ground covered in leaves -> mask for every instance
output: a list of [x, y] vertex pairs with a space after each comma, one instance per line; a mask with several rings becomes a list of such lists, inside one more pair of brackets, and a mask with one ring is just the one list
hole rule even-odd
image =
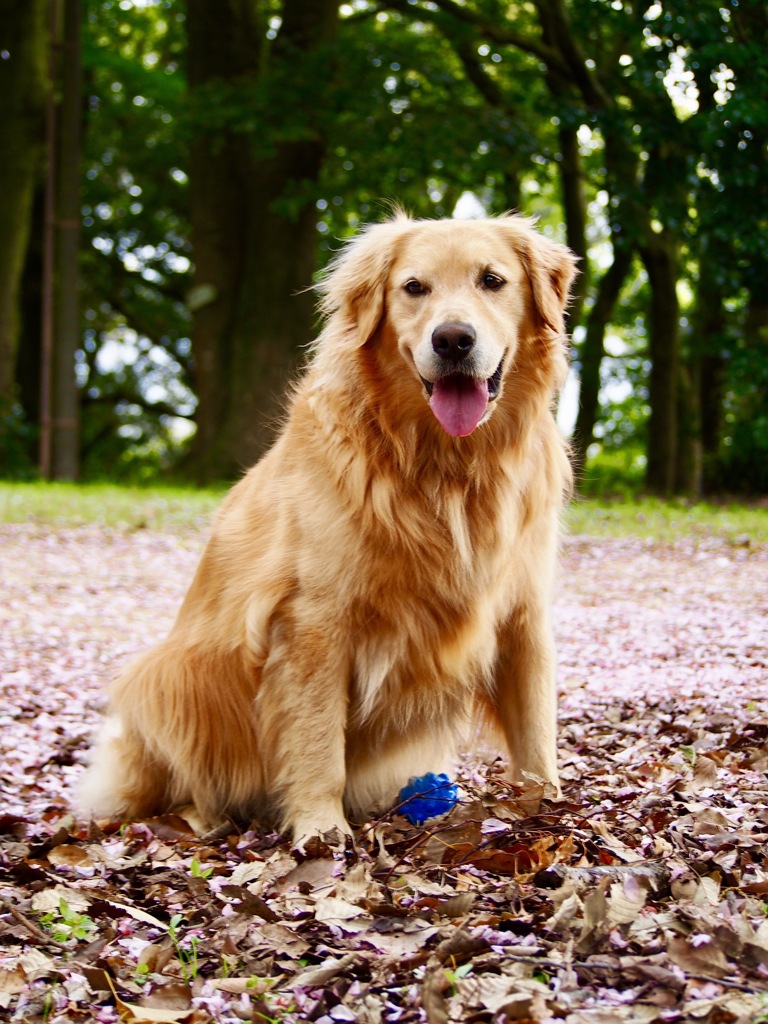
[[529, 1021], [742, 1024], [768, 1019], [768, 548], [709, 536], [663, 545], [645, 540], [572, 538], [566, 542], [557, 605], [561, 690], [561, 761], [565, 800], [555, 805], [535, 784], [522, 791], [505, 783], [498, 763], [461, 765], [462, 803], [446, 817], [415, 828], [395, 813], [361, 826], [355, 847], [341, 854], [319, 844], [300, 857], [277, 835], [235, 830], [198, 840], [177, 816], [113, 826], [73, 820], [67, 797], [82, 768], [88, 734], [99, 719], [105, 682], [125, 654], [165, 634], [203, 544], [200, 532], [165, 533], [0, 526], [0, 1019], [25, 1022], [130, 1021], [500, 1022]]

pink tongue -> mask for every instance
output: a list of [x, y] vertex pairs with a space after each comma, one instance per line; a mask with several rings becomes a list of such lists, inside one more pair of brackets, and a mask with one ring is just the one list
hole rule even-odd
[[432, 411], [446, 432], [455, 437], [462, 437], [470, 434], [476, 427], [485, 413], [489, 399], [487, 382], [478, 380], [459, 374], [454, 374], [434, 382], [429, 404]]

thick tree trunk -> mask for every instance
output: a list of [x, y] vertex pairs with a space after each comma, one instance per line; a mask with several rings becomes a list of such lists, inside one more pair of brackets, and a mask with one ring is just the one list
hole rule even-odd
[[[316, 219], [311, 184], [318, 179], [325, 155], [322, 138], [305, 128], [297, 140], [270, 139], [270, 129], [247, 133], [236, 123], [199, 133], [193, 141], [190, 171], [190, 208], [195, 275], [191, 298], [198, 428], [189, 460], [189, 471], [200, 481], [236, 477], [264, 451], [280, 421], [282, 395], [304, 345], [312, 337], [314, 300], [304, 291], [311, 283], [316, 251]], [[259, 88], [271, 106], [304, 127], [314, 125], [312, 102], [320, 113], [325, 94], [323, 83], [302, 93], [302, 110], [285, 109], [285, 83], [311, 65], [311, 60], [332, 38], [337, 22], [337, 4], [328, 0], [312, 4], [286, 0], [279, 37], [269, 45], [259, 18], [260, 5], [252, 0], [234, 0], [226, 5], [211, 5], [205, 0], [188, 0], [189, 76], [192, 103], [200, 104], [222, 87]]]
[[640, 251], [649, 279], [651, 295], [648, 323], [649, 348], [652, 366], [649, 381], [649, 404], [651, 409], [648, 427], [646, 486], [653, 494], [668, 495], [674, 491], [678, 436], [677, 425], [680, 329], [677, 290], [679, 256], [677, 240], [667, 228], [658, 233], [650, 233]]
[[594, 439], [594, 429], [599, 412], [600, 373], [604, 350], [605, 333], [610, 321], [622, 287], [632, 263], [632, 253], [628, 248], [615, 246], [613, 262], [598, 283], [596, 296], [587, 321], [585, 336], [578, 352], [580, 376], [579, 408], [572, 443], [574, 461], [577, 467], [583, 466], [587, 451]]
[[[316, 247], [314, 207], [304, 210], [297, 219], [288, 219], [273, 210], [289, 178], [278, 168], [257, 167], [247, 163], [254, 173], [243, 189], [236, 213], [242, 229], [233, 228], [223, 252], [215, 245], [205, 247], [199, 227], [195, 236], [196, 286], [217, 289], [208, 302], [194, 313], [193, 342], [198, 400], [197, 431], [190, 464], [194, 475], [200, 482], [235, 477], [256, 460], [272, 438], [279, 423], [281, 397], [296, 365], [302, 345], [312, 339], [313, 299], [304, 289], [311, 283]], [[207, 215], [215, 218], [218, 211], [225, 225], [228, 199], [212, 204], [213, 192], [208, 192]], [[237, 241], [240, 251], [231, 250]]]
[[0, 404], [8, 406], [13, 400], [19, 324], [20, 286], [28, 240], [33, 194], [40, 172], [44, 143], [44, 125], [47, 73], [46, 20], [47, 0], [0, 0], [0, 23], [3, 27], [1, 43], [4, 54], [0, 62], [0, 124], [3, 140], [3, 155], [0, 161], [0, 324]]

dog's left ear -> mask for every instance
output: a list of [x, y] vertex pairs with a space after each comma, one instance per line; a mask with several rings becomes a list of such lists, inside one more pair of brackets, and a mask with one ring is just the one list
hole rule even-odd
[[374, 335], [384, 315], [386, 286], [390, 267], [394, 258], [397, 242], [410, 220], [403, 214], [398, 214], [392, 221], [368, 226], [358, 235], [353, 238], [330, 264], [318, 287], [321, 294], [320, 312], [333, 320], [340, 317], [345, 336], [357, 347], [366, 344]]
[[558, 335], [565, 332], [564, 314], [569, 300], [570, 290], [577, 273], [578, 258], [564, 245], [551, 241], [533, 228], [533, 221], [513, 215], [500, 221], [511, 231], [513, 244], [518, 254], [522, 258], [530, 283], [535, 311], [543, 323]]

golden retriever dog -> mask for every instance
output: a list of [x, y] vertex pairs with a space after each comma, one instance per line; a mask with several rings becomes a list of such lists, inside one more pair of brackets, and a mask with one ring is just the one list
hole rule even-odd
[[513, 778], [535, 775], [557, 787], [555, 658], [549, 609], [563, 496], [570, 484], [569, 460], [552, 412], [553, 397], [566, 372], [565, 310], [576, 257], [534, 230], [532, 222], [515, 214], [489, 219], [416, 221], [399, 212], [390, 221], [369, 227], [342, 249], [320, 287], [326, 324], [288, 404], [285, 424], [273, 447], [228, 494], [170, 636], [123, 671], [112, 691], [111, 706], [81, 792], [81, 808], [98, 818], [149, 816], [190, 802], [210, 827], [228, 817], [269, 820], [291, 832], [297, 845], [318, 834], [351, 832], [348, 822], [390, 806], [409, 777], [446, 769], [478, 716], [498, 727], [508, 748]]

